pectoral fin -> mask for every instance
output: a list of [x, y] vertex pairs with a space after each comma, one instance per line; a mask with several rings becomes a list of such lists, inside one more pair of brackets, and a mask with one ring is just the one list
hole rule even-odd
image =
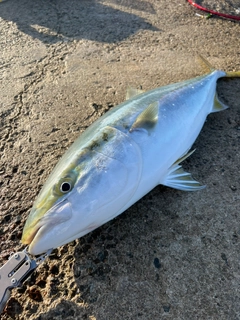
[[195, 150], [193, 150], [185, 155], [179, 159], [170, 167], [167, 175], [164, 181], [160, 183], [166, 186], [185, 191], [196, 191], [204, 188], [206, 187], [202, 185], [197, 181], [195, 181], [192, 177], [190, 173], [184, 171], [182, 167], [178, 164], [181, 162], [191, 155]]
[[139, 114], [137, 118], [133, 124], [130, 129], [130, 133], [131, 132], [138, 129], [144, 129], [149, 132], [150, 130], [154, 128], [157, 123], [158, 119], [158, 112], [159, 108], [158, 106], [158, 102], [153, 102], [141, 113]]

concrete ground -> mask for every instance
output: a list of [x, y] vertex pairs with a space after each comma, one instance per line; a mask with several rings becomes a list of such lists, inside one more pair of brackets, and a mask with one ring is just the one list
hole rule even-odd
[[[195, 9], [184, 0], [102, 0], [9, 0], [0, 4], [0, 77], [1, 81], [0, 102], [0, 239], [1, 243], [0, 266], [6, 261], [10, 253], [25, 248], [20, 242], [23, 226], [33, 202], [44, 182], [59, 158], [73, 141], [95, 120], [112, 107], [124, 101], [127, 86], [140, 87], [146, 90], [200, 75], [203, 71], [196, 57], [199, 52], [217, 68], [231, 71], [240, 69], [240, 24], [236, 22], [215, 18], [207, 19], [197, 16]], [[136, 319], [146, 320], [173, 319], [221, 319], [240, 320], [240, 226], [239, 222], [240, 194], [240, 79], [221, 79], [218, 84], [218, 93], [222, 101], [229, 105], [229, 109], [220, 113], [211, 114], [194, 146], [196, 152], [184, 162], [184, 168], [192, 173], [196, 179], [207, 185], [205, 190], [194, 193], [187, 193], [160, 186], [156, 188], [119, 217], [84, 237], [54, 251], [53, 255], [33, 273], [21, 288], [15, 289], [0, 319], [28, 319], [32, 320], [59, 319], [119, 320]]]

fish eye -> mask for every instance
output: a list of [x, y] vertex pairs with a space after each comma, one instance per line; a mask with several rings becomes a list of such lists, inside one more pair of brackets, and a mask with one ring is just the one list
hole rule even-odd
[[63, 172], [63, 173], [55, 183], [56, 184], [53, 184], [52, 192], [53, 196], [58, 198], [61, 197], [69, 192], [73, 189], [75, 184], [77, 180], [78, 175], [77, 174], [74, 170], [70, 171], [68, 169], [68, 172]]
[[71, 189], [71, 183], [69, 182], [63, 182], [60, 187], [60, 191], [63, 193], [66, 193], [70, 191]]

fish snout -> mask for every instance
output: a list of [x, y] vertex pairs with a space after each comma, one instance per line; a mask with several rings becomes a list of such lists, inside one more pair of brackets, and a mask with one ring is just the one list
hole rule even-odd
[[69, 225], [65, 223], [72, 218], [72, 209], [71, 204], [66, 198], [65, 200], [55, 205], [51, 208], [40, 218], [37, 217], [38, 215], [37, 209], [31, 213], [32, 217], [31, 221], [25, 225], [22, 238], [22, 242], [29, 245], [28, 252], [33, 255], [38, 255], [46, 252], [50, 249], [57, 248], [62, 241], [64, 230]]

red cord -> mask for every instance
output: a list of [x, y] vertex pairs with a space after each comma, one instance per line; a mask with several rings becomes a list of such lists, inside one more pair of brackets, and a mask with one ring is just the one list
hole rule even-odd
[[240, 20], [240, 16], [230, 15], [214, 11], [201, 6], [197, 4], [193, 1], [191, 0], [187, 0], [190, 4], [197, 8], [201, 10], [209, 13], [213, 15], [215, 15], [229, 19], [236, 20]]

